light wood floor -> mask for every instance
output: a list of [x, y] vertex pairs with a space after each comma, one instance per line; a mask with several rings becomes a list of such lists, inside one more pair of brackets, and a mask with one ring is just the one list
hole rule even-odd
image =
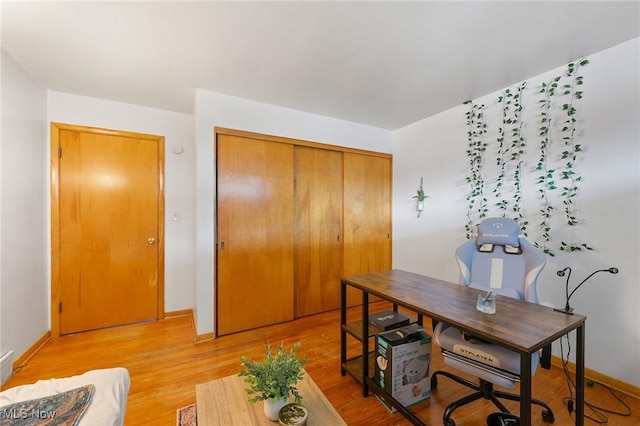
[[[130, 390], [125, 425], [175, 425], [177, 409], [195, 402], [195, 385], [236, 373], [240, 370], [240, 356], [245, 355], [252, 359], [261, 359], [264, 342], [283, 343], [288, 347], [297, 340], [303, 342], [299, 353], [308, 359], [306, 370], [349, 425], [409, 425], [399, 414], [391, 414], [372, 396], [363, 399], [360, 386], [349, 376], [340, 376], [339, 311], [331, 311], [285, 323], [222, 337], [206, 343], [194, 344], [193, 326], [191, 316], [172, 317], [161, 321], [119, 327], [65, 336], [50, 342], [5, 384], [4, 388], [33, 382], [37, 380], [79, 374], [91, 369], [123, 366], [129, 370], [132, 382]], [[564, 374], [558, 367], [548, 370], [538, 369], [533, 382], [533, 395], [548, 403], [554, 411], [557, 425], [573, 424], [562, 400], [569, 394]], [[469, 393], [468, 389], [443, 377], [430, 399], [413, 407], [427, 425], [442, 425], [442, 412], [450, 402]], [[469, 425], [486, 425], [487, 415], [498, 410], [483, 399], [456, 411], [453, 417], [458, 426]], [[597, 385], [586, 389], [587, 401], [615, 411], [625, 410], [608, 391]], [[617, 393], [633, 410], [631, 418], [608, 414], [608, 424], [614, 426], [640, 424], [640, 400]], [[432, 371], [444, 368], [442, 357], [434, 346]], [[540, 408], [534, 407], [534, 424], [545, 424], [540, 417]], [[350, 355], [357, 353], [358, 343], [349, 338]], [[359, 308], [352, 308], [349, 313], [351, 321], [359, 318]], [[505, 404], [517, 414], [518, 404], [510, 402]], [[386, 309], [384, 302], [377, 302], [372, 309]], [[596, 424], [588, 419], [585, 424]]]

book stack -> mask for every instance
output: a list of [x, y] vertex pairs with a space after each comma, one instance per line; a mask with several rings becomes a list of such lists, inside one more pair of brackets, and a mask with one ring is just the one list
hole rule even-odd
[[369, 315], [369, 319], [371, 324], [382, 331], [385, 331], [409, 325], [410, 321], [410, 317], [399, 312], [395, 312], [390, 310], [378, 312]]

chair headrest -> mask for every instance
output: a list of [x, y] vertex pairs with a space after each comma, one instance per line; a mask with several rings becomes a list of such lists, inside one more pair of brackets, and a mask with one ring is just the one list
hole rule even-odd
[[519, 239], [521, 232], [521, 228], [512, 218], [490, 218], [486, 219], [478, 225], [477, 230], [476, 244], [479, 246], [487, 244], [518, 247], [520, 246]]

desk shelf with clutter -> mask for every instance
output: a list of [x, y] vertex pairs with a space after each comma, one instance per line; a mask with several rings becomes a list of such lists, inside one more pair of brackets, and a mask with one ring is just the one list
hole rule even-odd
[[[354, 321], [346, 323], [346, 315], [341, 324], [341, 373], [343, 376], [348, 373], [360, 384], [364, 384], [365, 376], [363, 373], [362, 350], [361, 349], [356, 356], [349, 357], [347, 351], [346, 336], [350, 336], [361, 343], [365, 340], [363, 334], [363, 320]], [[399, 312], [397, 305], [393, 305], [393, 310], [380, 312], [371, 314], [370, 317], [377, 315], [381, 315], [385, 316], [389, 313], [394, 313], [400, 316], [401, 321], [391, 325], [380, 324], [376, 326], [368, 319], [368, 331], [367, 340], [377, 337], [377, 335], [395, 328], [417, 323], [422, 318], [411, 317]], [[367, 341], [367, 350], [369, 357], [367, 378], [373, 378], [375, 373], [375, 341], [373, 345], [374, 350], [369, 350], [369, 345]]]
[[[360, 351], [357, 356], [347, 357], [347, 351], [346, 344], [341, 346], [341, 356], [343, 360], [341, 364], [341, 372], [344, 376], [346, 372], [353, 377], [358, 383], [363, 384], [363, 369], [362, 354]], [[362, 342], [363, 338], [362, 332], [363, 328], [363, 323], [361, 320], [343, 324], [342, 323], [341, 333], [346, 342], [346, 335], [349, 335], [356, 339], [358, 342]], [[369, 351], [369, 368], [368, 377], [373, 377], [374, 373], [374, 363], [375, 355], [374, 351]], [[369, 329], [368, 338], [374, 337], [379, 332], [377, 328], [369, 324]]]

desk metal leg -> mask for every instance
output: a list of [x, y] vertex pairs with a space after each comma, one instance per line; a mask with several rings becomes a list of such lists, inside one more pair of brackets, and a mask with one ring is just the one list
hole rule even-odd
[[369, 316], [369, 295], [365, 290], [362, 293], [362, 348], [362, 391], [363, 397], [367, 397], [369, 393], [368, 385], [369, 359], [369, 326], [368, 328]]
[[531, 353], [521, 353], [521, 367], [520, 376], [521, 380], [520, 385], [520, 424], [523, 426], [531, 426], [531, 385], [532, 381], [531, 372]]
[[576, 355], [576, 404], [575, 411], [576, 419], [575, 424], [578, 426], [584, 426], [584, 383], [585, 355], [585, 337], [584, 322], [583, 325], [576, 329], [576, 344], [577, 348]]

